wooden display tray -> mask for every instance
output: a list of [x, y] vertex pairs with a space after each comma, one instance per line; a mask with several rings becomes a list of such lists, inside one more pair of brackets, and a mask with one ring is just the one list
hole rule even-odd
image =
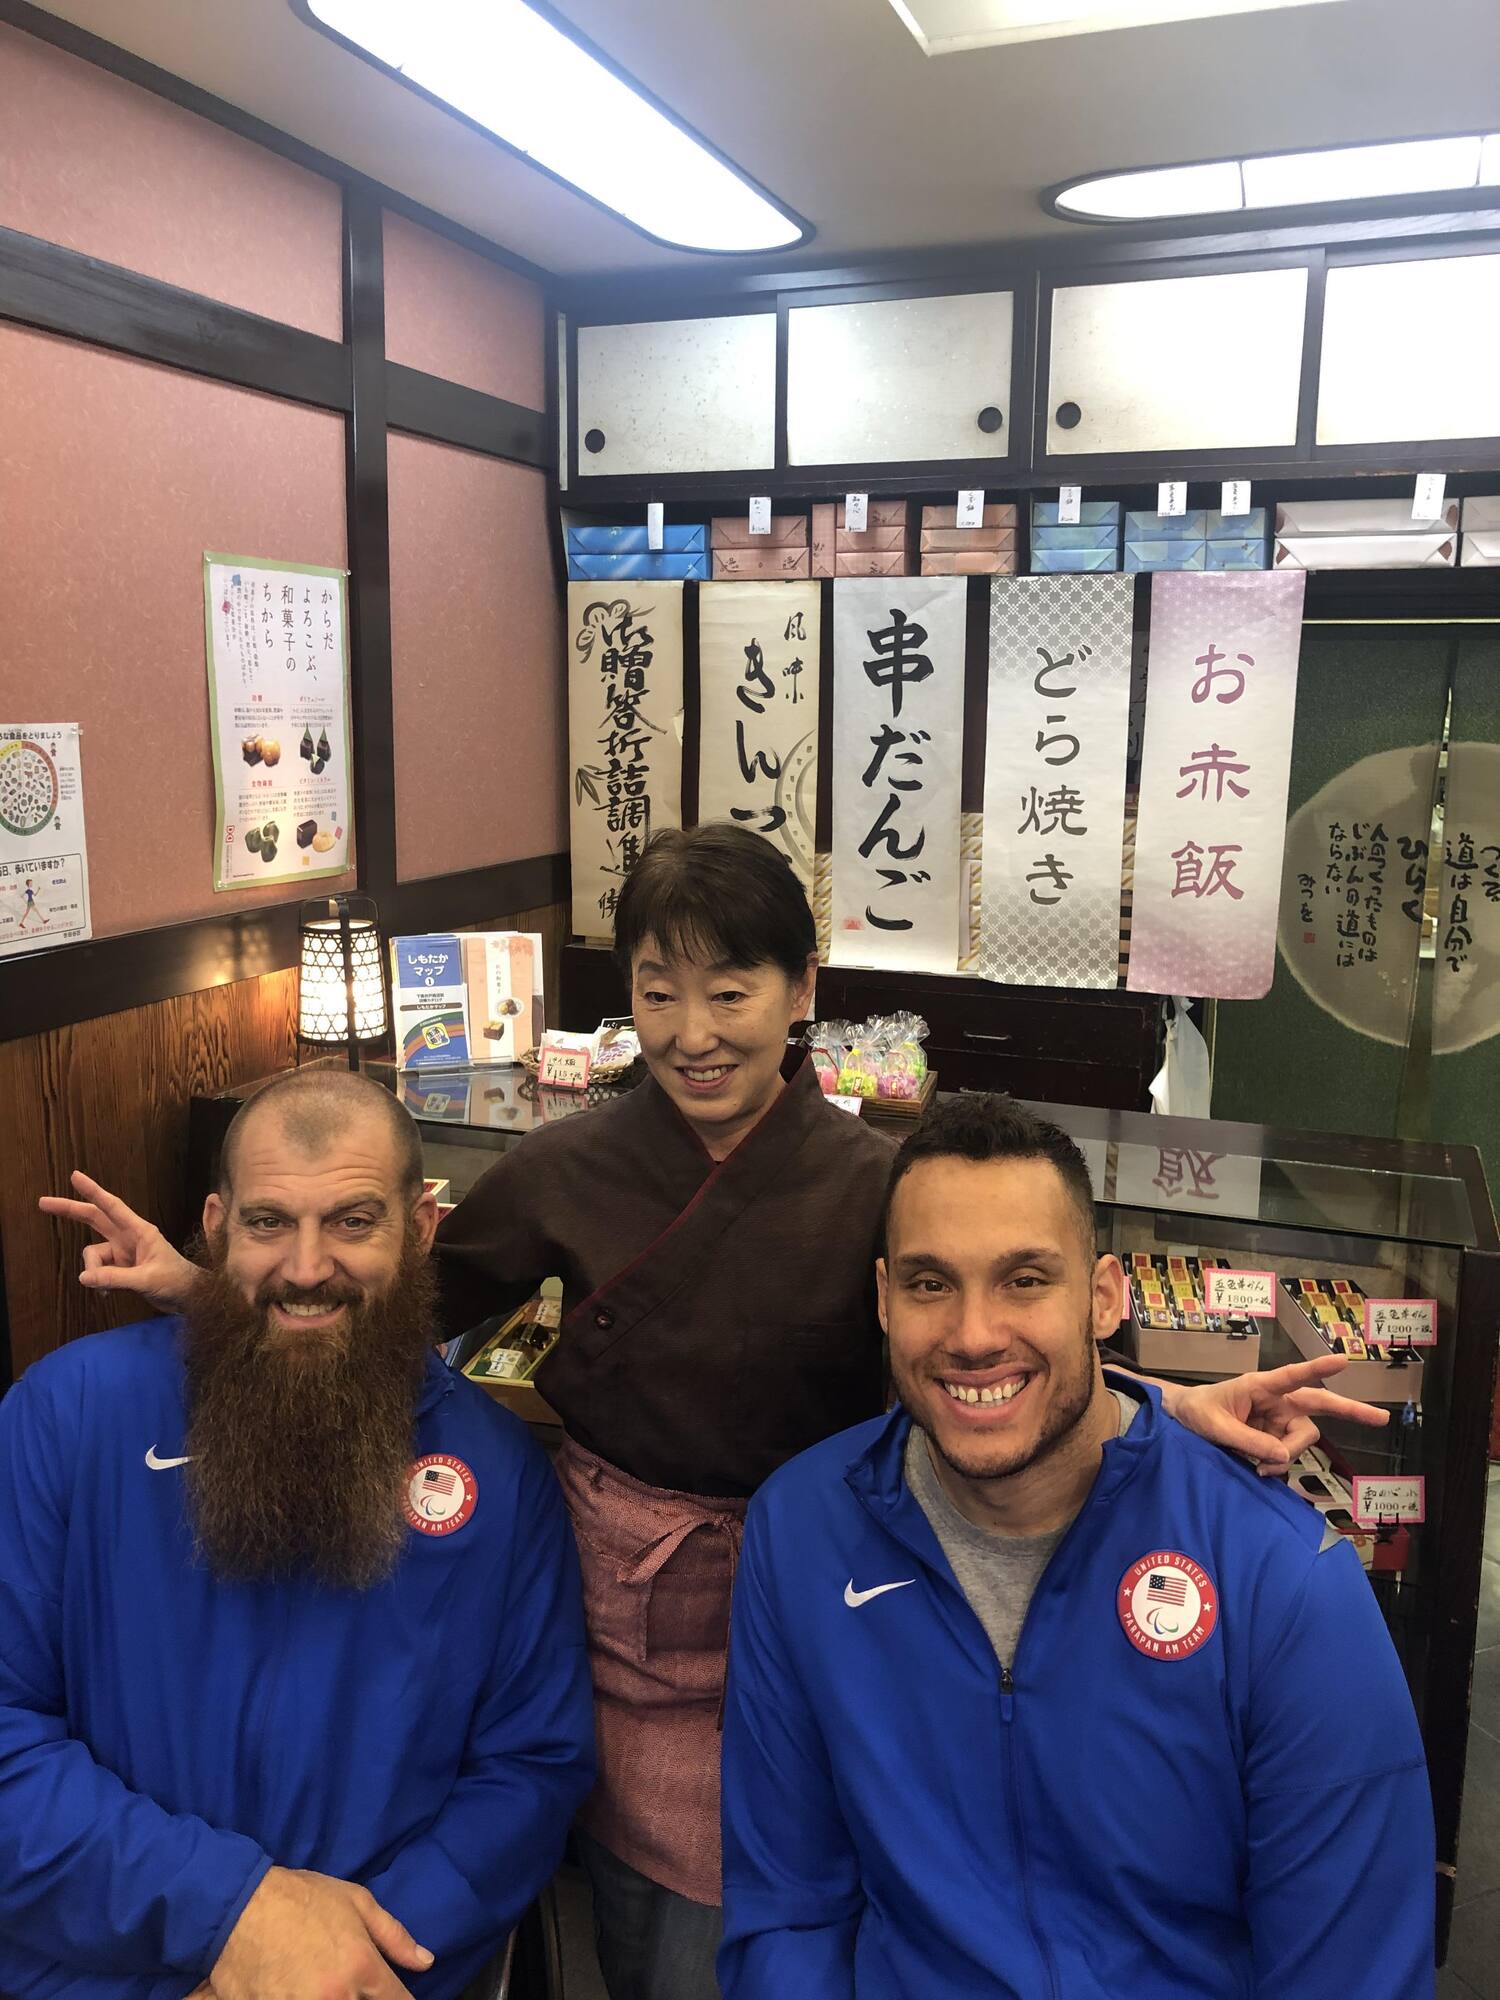
[[915, 1098], [907, 1099], [875, 1097], [863, 1100], [864, 1106], [862, 1116], [911, 1122], [920, 1118], [927, 1109], [936, 1093], [938, 1080], [936, 1071], [930, 1069]]

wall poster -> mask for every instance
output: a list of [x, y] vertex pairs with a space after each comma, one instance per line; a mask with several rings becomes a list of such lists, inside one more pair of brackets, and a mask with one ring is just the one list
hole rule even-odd
[[80, 726], [76, 724], [0, 724], [0, 958], [86, 939], [92, 936], [81, 767]]
[[215, 891], [336, 876], [351, 869], [351, 736], [348, 685], [346, 572], [337, 569], [208, 553], [204, 557], [205, 628], [216, 808], [214, 874]]

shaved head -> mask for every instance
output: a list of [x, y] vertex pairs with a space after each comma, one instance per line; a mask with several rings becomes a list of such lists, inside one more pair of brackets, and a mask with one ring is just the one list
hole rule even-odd
[[373, 1113], [389, 1130], [402, 1195], [414, 1202], [421, 1193], [424, 1179], [421, 1141], [415, 1122], [395, 1097], [373, 1080], [350, 1070], [307, 1068], [277, 1078], [239, 1108], [226, 1133], [221, 1152], [218, 1191], [226, 1205], [230, 1202], [236, 1161], [249, 1124], [272, 1118], [290, 1144], [301, 1152], [315, 1157], [331, 1151], [352, 1123]]

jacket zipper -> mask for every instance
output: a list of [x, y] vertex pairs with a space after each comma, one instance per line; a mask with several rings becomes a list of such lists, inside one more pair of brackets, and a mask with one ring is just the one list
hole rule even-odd
[[1054, 1962], [1035, 1922], [1031, 1893], [1029, 1854], [1026, 1841], [1024, 1817], [1021, 1806], [1014, 1722], [1014, 1681], [1011, 1667], [1002, 1663], [1000, 1683], [1002, 1716], [1019, 1854], [1023, 1908], [1029, 1934], [1046, 1971], [1049, 1992], [1053, 2000], [1059, 2000]]

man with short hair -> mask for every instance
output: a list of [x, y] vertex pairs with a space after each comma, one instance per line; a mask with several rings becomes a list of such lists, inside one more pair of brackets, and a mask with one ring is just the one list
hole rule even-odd
[[901, 1408], [812, 1448], [777, 1472], [751, 1503], [735, 1593], [724, 1755], [725, 1940], [717, 1962], [726, 2000], [1191, 2000], [1416, 2000], [1433, 1992], [1434, 1842], [1423, 1747], [1395, 1653], [1355, 1554], [1303, 1502], [1164, 1418], [1155, 1386], [1101, 1371], [1096, 1348], [1123, 1316], [1120, 1262], [1098, 1255], [1088, 1170], [1067, 1135], [1006, 1100], [963, 1096], [932, 1111], [898, 1155], [888, 1202], [879, 1296]]
[[[207, 1981], [218, 2000], [452, 2000], [495, 1950], [556, 1867], [572, 1814], [593, 1779], [593, 1730], [575, 1551], [552, 1472], [517, 1421], [441, 1364], [433, 1348], [428, 1252], [437, 1221], [414, 1124], [388, 1093], [359, 1076], [307, 1070], [273, 1083], [240, 1110], [225, 1141], [220, 1187], [205, 1202], [206, 1264], [186, 1312], [84, 1339], [43, 1358], [0, 1404], [0, 1992], [23, 2000], [175, 2000]], [[47, 1205], [94, 1225], [136, 1218], [97, 1189], [97, 1202]]]

